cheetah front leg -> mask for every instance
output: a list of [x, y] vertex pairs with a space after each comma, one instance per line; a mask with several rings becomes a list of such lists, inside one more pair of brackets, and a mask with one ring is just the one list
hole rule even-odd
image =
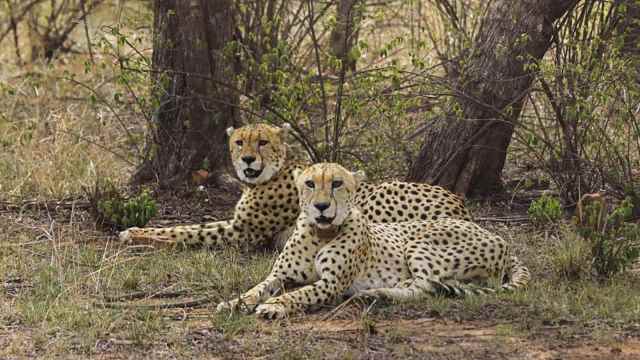
[[322, 249], [316, 258], [315, 263], [316, 269], [319, 273], [320, 279], [311, 284], [289, 293], [270, 299], [256, 307], [256, 314], [269, 319], [283, 318], [292, 313], [306, 310], [310, 308], [332, 302], [346, 291], [351, 285], [360, 269], [361, 264], [346, 261], [349, 256], [353, 257], [356, 252], [344, 248], [344, 244], [339, 241]]
[[311, 285], [306, 286], [295, 291], [270, 299], [256, 307], [256, 314], [267, 319], [281, 319], [292, 313], [303, 311], [311, 307], [327, 303], [337, 298], [339, 292], [337, 287], [331, 281], [331, 279], [324, 278]]
[[152, 241], [174, 243], [178, 241], [172, 239], [172, 234], [182, 232], [192, 232], [208, 228], [213, 228], [221, 226], [229, 226], [231, 221], [227, 220], [222, 221], [219, 221], [202, 224], [186, 225], [178, 225], [173, 227], [161, 228], [146, 228], [132, 227], [120, 232], [119, 237], [122, 242], [130, 243], [154, 242]]
[[253, 247], [266, 240], [259, 234], [254, 234], [250, 235], [246, 228], [245, 224], [234, 219], [230, 221], [222, 221], [200, 225], [179, 226], [167, 228], [131, 228], [120, 233], [120, 240], [127, 243], [159, 245], [172, 245], [217, 247], [236, 246], [246, 246]]
[[[314, 278], [313, 258], [316, 250], [301, 241], [302, 239], [298, 231], [292, 235], [292, 240], [288, 242], [276, 260], [270, 273], [266, 279], [243, 294], [239, 298], [220, 303], [217, 307], [218, 312], [226, 310], [237, 310], [243, 305], [248, 305], [242, 310], [251, 311], [258, 304], [271, 297], [274, 292], [282, 287], [287, 283], [303, 284], [308, 283]], [[297, 258], [297, 262], [292, 260]]]
[[257, 305], [269, 297], [278, 289], [282, 288], [284, 280], [275, 274], [270, 274], [266, 279], [243, 294], [238, 298], [223, 302], [217, 305], [216, 311], [219, 312], [227, 310], [232, 311], [241, 310], [248, 313], [254, 310]]

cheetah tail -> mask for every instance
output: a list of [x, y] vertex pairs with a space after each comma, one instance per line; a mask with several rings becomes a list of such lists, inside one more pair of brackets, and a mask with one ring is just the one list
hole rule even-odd
[[527, 267], [525, 267], [517, 257], [513, 256], [509, 259], [508, 267], [507, 265], [502, 284], [501, 289], [507, 291], [512, 291], [517, 289], [526, 287], [530, 279], [530, 273]]
[[444, 283], [439, 281], [429, 280], [433, 293], [447, 297], [463, 297], [471, 295], [485, 295], [494, 293], [497, 291], [494, 289], [485, 287], [469, 286], [466, 285], [464, 286]]

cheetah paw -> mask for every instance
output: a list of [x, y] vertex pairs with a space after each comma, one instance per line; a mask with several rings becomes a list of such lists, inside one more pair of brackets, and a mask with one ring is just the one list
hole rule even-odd
[[119, 237], [120, 241], [126, 244], [144, 245], [149, 246], [156, 248], [167, 247], [171, 247], [177, 245], [176, 240], [170, 239], [166, 235], [154, 234], [149, 232], [145, 229], [136, 227], [132, 227], [119, 233]]
[[256, 314], [261, 317], [272, 320], [285, 318], [287, 316], [287, 312], [285, 306], [281, 304], [277, 303], [271, 303], [269, 304], [262, 304], [257, 306], [256, 310]]
[[120, 232], [119, 234], [119, 238], [121, 242], [127, 243], [131, 243], [133, 242], [134, 234], [132, 234], [142, 229], [136, 227], [132, 227], [128, 229]]
[[216, 308], [216, 312], [233, 311], [241, 311], [245, 313], [251, 313], [256, 307], [256, 301], [249, 298], [247, 298], [240, 300], [236, 298], [229, 301], [225, 301], [218, 304]]
[[228, 311], [234, 311], [238, 306], [238, 301], [236, 298], [235, 300], [227, 301], [222, 302], [217, 305], [216, 310], [217, 313]]

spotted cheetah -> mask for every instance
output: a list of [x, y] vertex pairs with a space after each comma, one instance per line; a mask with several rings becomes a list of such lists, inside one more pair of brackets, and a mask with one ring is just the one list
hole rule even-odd
[[[290, 235], [299, 212], [298, 199], [293, 173], [304, 168], [305, 164], [291, 159], [285, 138], [290, 126], [280, 128], [264, 124], [253, 124], [236, 129], [228, 128], [230, 151], [235, 172], [245, 187], [231, 220], [213, 222], [204, 224], [166, 228], [132, 228], [120, 233], [121, 240], [128, 242], [139, 242], [158, 241], [177, 244], [223, 247], [231, 245], [250, 250], [282, 244]], [[419, 220], [430, 220], [446, 217], [471, 220], [470, 212], [464, 207], [463, 199], [439, 186], [394, 181], [379, 184], [361, 183], [355, 196], [355, 202], [369, 222], [380, 223]]]
[[[509, 246], [504, 240], [471, 222], [459, 219], [443, 218], [431, 221], [418, 221], [399, 223], [375, 224], [369, 222], [354, 200], [362, 174], [349, 172], [338, 164], [324, 163], [314, 165], [295, 174], [297, 188], [300, 194], [301, 212], [297, 219], [295, 231], [280, 254], [267, 278], [237, 299], [218, 304], [217, 311], [236, 309], [241, 305], [255, 306], [256, 313], [267, 318], [280, 318], [292, 313], [332, 302], [340, 296], [353, 294], [404, 300], [417, 297], [423, 294], [443, 294], [451, 296], [462, 296], [468, 294], [483, 294], [495, 291], [495, 289], [454, 284], [454, 282], [499, 275], [503, 276], [502, 290], [524, 287], [529, 279], [529, 272], [516, 258], [509, 255]], [[303, 285], [300, 289], [275, 297], [270, 296], [287, 285]]]

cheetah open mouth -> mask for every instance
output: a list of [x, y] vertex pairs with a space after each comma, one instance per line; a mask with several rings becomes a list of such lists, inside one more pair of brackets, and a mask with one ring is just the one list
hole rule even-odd
[[250, 179], [257, 178], [262, 172], [262, 170], [257, 170], [248, 168], [243, 171], [245, 176]]
[[316, 222], [323, 225], [331, 224], [335, 218], [336, 217], [327, 217], [323, 215], [320, 216], [315, 218]]

